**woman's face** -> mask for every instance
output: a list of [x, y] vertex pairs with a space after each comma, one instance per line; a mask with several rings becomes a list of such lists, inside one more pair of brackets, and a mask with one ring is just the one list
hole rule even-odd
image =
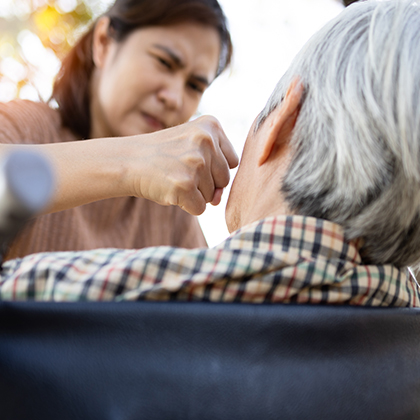
[[124, 136], [148, 133], [188, 121], [197, 108], [203, 92], [214, 79], [217, 71], [220, 49], [220, 39], [217, 31], [213, 28], [193, 23], [185, 23], [162, 27], [158, 26], [135, 30], [122, 42], [118, 43], [107, 36], [108, 19], [99, 21], [95, 30], [93, 48], [93, 59], [96, 67], [92, 78], [91, 123], [91, 137], [105, 137]]

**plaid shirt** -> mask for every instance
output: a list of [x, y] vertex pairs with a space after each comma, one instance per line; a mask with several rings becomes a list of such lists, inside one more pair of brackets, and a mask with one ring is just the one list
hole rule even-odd
[[0, 279], [0, 300], [11, 300], [97, 301], [106, 300], [167, 300], [270, 303], [281, 302], [344, 304], [382, 306], [420, 306], [419, 288], [414, 279], [407, 277], [405, 270], [400, 270], [390, 265], [379, 266], [362, 264], [357, 243], [345, 241], [342, 228], [334, 223], [309, 217], [295, 216], [280, 216], [264, 219], [240, 229], [215, 248], [190, 250], [170, 247], [156, 247], [139, 250], [100, 249], [91, 251], [43, 253], [30, 255], [24, 258], [8, 261], [4, 264]]

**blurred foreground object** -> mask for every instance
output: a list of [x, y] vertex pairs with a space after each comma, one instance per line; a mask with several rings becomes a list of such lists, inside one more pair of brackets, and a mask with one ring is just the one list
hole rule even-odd
[[195, 420], [319, 420], [419, 420], [420, 413], [420, 309], [398, 308], [369, 308], [327, 305], [248, 304], [196, 302], [4, 302], [0, 303], [0, 399], [2, 420], [60, 420], [83, 419], [95, 420], [172, 419]]
[[26, 222], [44, 209], [51, 199], [54, 187], [53, 174], [50, 164], [45, 158], [37, 153], [29, 151], [19, 151], [9, 154], [0, 164], [0, 264], [10, 243]]

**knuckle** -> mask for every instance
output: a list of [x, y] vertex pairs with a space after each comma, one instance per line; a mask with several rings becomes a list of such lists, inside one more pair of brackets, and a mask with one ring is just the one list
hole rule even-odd
[[198, 127], [203, 131], [208, 132], [208, 131], [221, 130], [222, 128], [220, 123], [218, 119], [215, 117], [211, 115], [204, 115], [195, 120], [195, 123], [196, 121]]
[[192, 153], [187, 156], [186, 155], [185, 162], [184, 162], [187, 167], [193, 169], [194, 172], [203, 170], [207, 165], [206, 159], [199, 153]]
[[213, 137], [210, 133], [206, 131], [202, 131], [199, 135], [195, 137], [195, 141], [197, 145], [201, 148], [214, 148], [214, 142]]
[[208, 123], [214, 126], [220, 126], [220, 123], [217, 118], [211, 115], [206, 115], [205, 117]]
[[171, 194], [179, 198], [181, 196], [195, 188], [195, 184], [191, 178], [187, 177], [174, 177], [172, 181], [171, 188]]

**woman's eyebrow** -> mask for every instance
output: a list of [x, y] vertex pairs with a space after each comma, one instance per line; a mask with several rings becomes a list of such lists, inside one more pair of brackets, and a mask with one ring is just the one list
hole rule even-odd
[[154, 47], [163, 51], [170, 56], [170, 57], [178, 67], [183, 68], [185, 67], [185, 65], [183, 61], [179, 55], [174, 51], [170, 48], [166, 46], [159, 44], [153, 44]]
[[[179, 55], [169, 47], [159, 44], [152, 45], [156, 48], [161, 50], [167, 54], [173, 61], [177, 67], [181, 68], [185, 68], [185, 64]], [[201, 83], [206, 86], [206, 87], [210, 85], [210, 83], [208, 79], [204, 76], [197, 75], [193, 75], [194, 79], [198, 82]]]

